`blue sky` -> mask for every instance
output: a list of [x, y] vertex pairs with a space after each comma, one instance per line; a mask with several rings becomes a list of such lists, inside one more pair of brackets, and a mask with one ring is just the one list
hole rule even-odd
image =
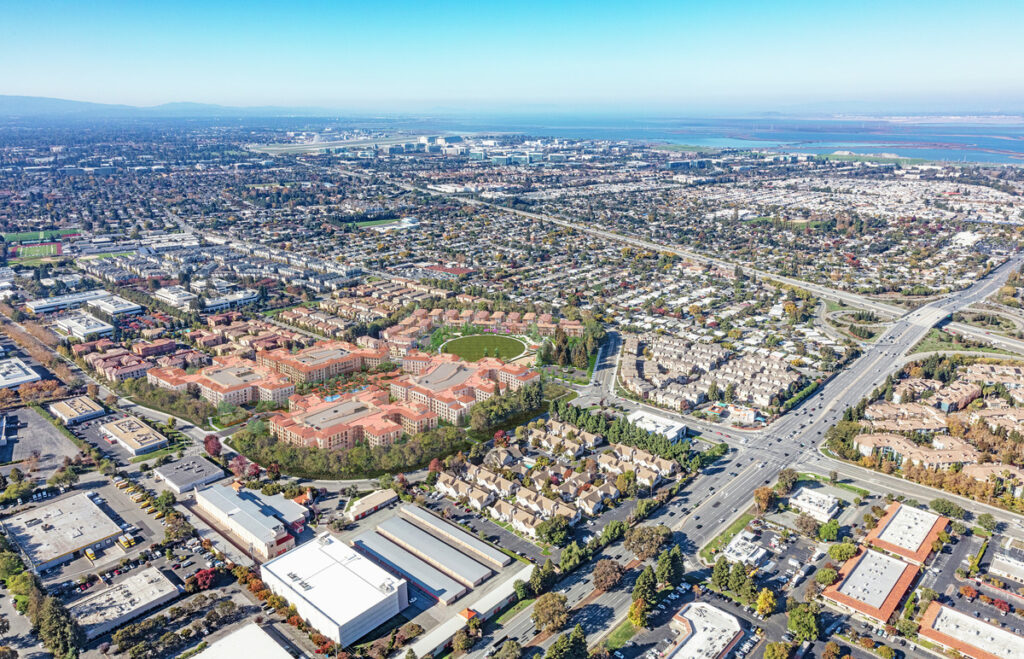
[[313, 106], [384, 111], [535, 108], [552, 109], [717, 111], [847, 109], [854, 110], [1024, 110], [1024, 1], [817, 1], [587, 2], [566, 1], [460, 2], [310, 2], [208, 2], [7, 0], [0, 14], [0, 93], [141, 105], [186, 101], [242, 105]]

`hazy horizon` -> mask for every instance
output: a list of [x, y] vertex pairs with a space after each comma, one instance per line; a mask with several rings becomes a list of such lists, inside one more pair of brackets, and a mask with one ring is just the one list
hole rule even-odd
[[1024, 4], [994, 1], [965, 4], [953, 2], [861, 3], [854, 8], [802, 1], [771, 5], [743, 1], [724, 6], [690, 2], [607, 3], [603, 2], [522, 3], [493, 7], [472, 3], [305, 3], [301, 6], [229, 2], [131, 5], [108, 0], [87, 4], [57, 2], [9, 7], [0, 28], [0, 60], [6, 65], [1, 94], [140, 106], [193, 102], [237, 107], [268, 106], [371, 112], [644, 112], [694, 116], [745, 113], [1021, 113], [1024, 109], [1024, 80], [1007, 72], [1024, 70], [1024, 44], [1017, 33], [1024, 22]]

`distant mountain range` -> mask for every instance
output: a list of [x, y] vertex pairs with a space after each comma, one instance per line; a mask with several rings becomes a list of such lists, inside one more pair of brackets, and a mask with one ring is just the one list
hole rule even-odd
[[127, 105], [98, 103], [43, 97], [7, 95], [0, 95], [0, 117], [71, 117], [92, 118], [115, 117], [211, 117], [327, 116], [336, 116], [339, 112], [321, 108], [299, 107], [294, 108], [271, 106], [238, 107], [199, 103], [179, 102], [144, 107]]

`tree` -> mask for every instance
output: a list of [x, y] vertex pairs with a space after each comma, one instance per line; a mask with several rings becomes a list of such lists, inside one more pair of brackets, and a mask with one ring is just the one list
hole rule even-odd
[[645, 628], [647, 625], [647, 619], [649, 611], [649, 606], [646, 599], [639, 599], [632, 602], [628, 614], [628, 618], [635, 628]]
[[818, 529], [818, 524], [816, 520], [806, 513], [801, 513], [796, 521], [796, 526], [799, 531], [808, 536], [816, 536]]
[[834, 542], [838, 537], [840, 527], [838, 521], [834, 519], [832, 519], [818, 527], [818, 536], [820, 540], [828, 542]]
[[775, 492], [771, 487], [763, 486], [754, 490], [754, 501], [760, 514], [765, 513], [770, 509], [775, 497]]
[[539, 596], [550, 588], [553, 582], [555, 577], [553, 564], [549, 557], [542, 566], [535, 566], [531, 574], [530, 581], [530, 587], [534, 594]]
[[70, 657], [77, 656], [79, 650], [85, 639], [85, 635], [77, 622], [58, 599], [54, 597], [46, 597], [43, 602], [38, 615], [37, 622], [39, 637], [50, 651], [57, 657]]
[[808, 604], [802, 604], [790, 611], [787, 626], [789, 631], [793, 632], [798, 642], [812, 641], [818, 638], [819, 632], [816, 611]]
[[501, 647], [495, 655], [495, 659], [520, 659], [522, 652], [522, 647], [516, 640], [507, 640]]
[[615, 587], [621, 579], [623, 571], [622, 566], [616, 561], [612, 559], [601, 559], [596, 564], [594, 568], [594, 584], [595, 588], [606, 591]]
[[895, 651], [889, 646], [882, 645], [875, 649], [876, 654], [877, 654], [884, 659], [894, 659], [895, 655]]
[[711, 579], [711, 583], [716, 589], [721, 590], [727, 589], [730, 572], [730, 565], [728, 560], [723, 556], [719, 556], [713, 568]]
[[580, 625], [576, 625], [570, 633], [561, 635], [549, 648], [545, 654], [543, 659], [587, 659], [587, 647], [585, 635]]
[[777, 601], [774, 593], [767, 588], [763, 588], [758, 594], [756, 602], [756, 611], [759, 615], [764, 616], [770, 615], [775, 609], [777, 605]]
[[165, 541], [174, 542], [185, 539], [192, 536], [194, 529], [184, 516], [177, 512], [170, 512], [165, 517], [166, 524], [165, 527]]
[[774, 642], [768, 644], [765, 650], [764, 659], [789, 659], [793, 647], [790, 644], [782, 642]]
[[532, 618], [537, 629], [542, 631], [553, 632], [561, 630], [568, 620], [567, 600], [566, 596], [559, 593], [545, 593], [535, 600]]
[[856, 545], [851, 542], [843, 542], [831, 545], [828, 550], [828, 554], [833, 560], [844, 562], [854, 557], [858, 550]]
[[661, 547], [672, 534], [664, 525], [654, 526], [646, 526], [642, 525], [633, 527], [626, 531], [624, 547], [635, 554], [639, 560], [645, 561], [655, 556]]
[[747, 567], [743, 562], [738, 561], [732, 565], [728, 579], [728, 588], [734, 593], [738, 594], [742, 588], [747, 579]]
[[788, 468], [781, 470], [777, 478], [779, 493], [783, 495], [789, 494], [793, 486], [799, 479], [799, 474], [793, 468]]
[[0, 659], [18, 659], [18, 652], [14, 649], [9, 646], [0, 646]]
[[823, 568], [816, 573], [815, 577], [815, 581], [825, 587], [831, 586], [833, 584], [838, 580], [838, 574], [836, 570], [831, 568]]
[[964, 509], [958, 505], [944, 498], [938, 498], [931, 501], [929, 505], [935, 512], [952, 518], [963, 519], [965, 515]]
[[655, 571], [658, 583], [674, 586], [682, 576], [677, 570], [677, 565], [670, 555], [669, 550], [663, 550], [658, 558]]
[[208, 455], [215, 458], [220, 457], [222, 450], [222, 445], [218, 436], [212, 433], [204, 436], [204, 448]]
[[822, 655], [822, 659], [839, 659], [841, 650], [839, 644], [833, 641], [828, 641], [825, 646]]
[[238, 454], [230, 461], [229, 466], [230, 471], [238, 478], [241, 478], [246, 472], [249, 466], [249, 461], [245, 456]]
[[656, 577], [652, 568], [648, 564], [636, 579], [632, 593], [632, 600], [635, 601], [639, 599], [643, 599], [649, 602], [654, 600], [657, 592], [656, 585]]
[[456, 632], [452, 640], [452, 646], [454, 651], [459, 652], [467, 652], [473, 645], [473, 640], [464, 627]]
[[999, 524], [991, 513], [982, 513], [977, 519], [978, 524], [984, 529], [990, 532], [994, 532]]
[[6, 636], [10, 630], [10, 623], [9, 619], [5, 616], [0, 616], [0, 637]]
[[978, 591], [970, 585], [962, 585], [959, 589], [959, 593], [964, 597], [970, 600], [972, 600], [976, 598], [978, 594]]
[[542, 540], [560, 546], [564, 545], [567, 541], [569, 536], [570, 526], [567, 519], [564, 515], [556, 515], [544, 521], [537, 525], [536, 529], [538, 537]]

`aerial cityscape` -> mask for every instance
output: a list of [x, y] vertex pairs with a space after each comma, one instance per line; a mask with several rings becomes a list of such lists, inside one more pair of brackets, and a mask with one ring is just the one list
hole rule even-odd
[[0, 86], [0, 616], [0, 659], [300, 659], [895, 659], [1024, 657], [1024, 83], [1023, 7], [1004, 3], [868, 5], [854, 13], [796, 1], [766, 7], [752, 3], [528, 3], [501, 9], [457, 3], [285, 7], [282, 3], [135, 6], [104, 2], [5, 9]]

